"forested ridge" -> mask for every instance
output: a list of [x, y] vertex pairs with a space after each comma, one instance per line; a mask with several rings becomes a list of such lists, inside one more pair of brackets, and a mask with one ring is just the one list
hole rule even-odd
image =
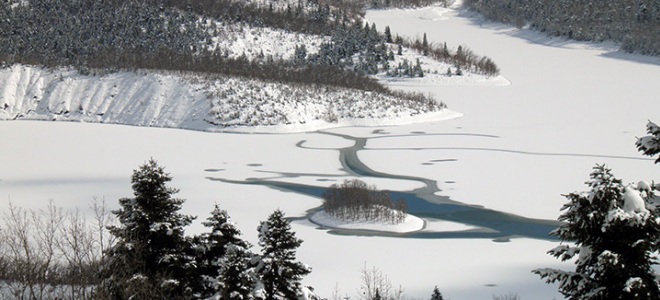
[[572, 39], [588, 41], [613, 41], [621, 43], [622, 50], [651, 55], [660, 55], [660, 1], [654, 0], [620, 0], [602, 1], [580, 0], [465, 0], [465, 6], [482, 14], [488, 18], [496, 21], [514, 24], [520, 28], [528, 23], [532, 28], [551, 35], [566, 37]]
[[[287, 62], [275, 61], [256, 63], [241, 59], [233, 59], [223, 56], [220, 51], [213, 52], [206, 50], [211, 38], [209, 23], [201, 22], [193, 10], [178, 9], [177, 6], [184, 6], [182, 1], [141, 0], [137, 1], [101, 1], [79, 0], [54, 2], [45, 0], [33, 0], [23, 3], [0, 2], [0, 35], [4, 41], [0, 46], [0, 60], [6, 65], [18, 63], [51, 67], [60, 66], [74, 66], [81, 70], [96, 69], [112, 70], [123, 69], [155, 69], [206, 72], [260, 79], [289, 82], [325, 84], [384, 92], [384, 88], [371, 79], [328, 66], [288, 67]], [[311, 71], [320, 76], [308, 76]]]
[[[422, 72], [398, 72], [405, 67], [412, 68], [412, 60], [405, 65], [389, 65], [393, 58], [390, 54], [397, 46], [392, 38], [376, 31], [374, 25], [363, 29], [362, 22], [364, 7], [344, 1], [299, 1], [295, 4], [279, 3], [278, 6], [229, 0], [213, 1], [165, 0], [107, 1], [75, 0], [67, 1], [30, 0], [26, 1], [3, 1], [0, 5], [0, 36], [3, 40], [0, 50], [0, 61], [6, 66], [18, 63], [51, 67], [72, 66], [83, 72], [149, 69], [202, 72], [280, 82], [329, 85], [384, 93], [411, 100], [418, 99], [419, 95], [410, 96], [400, 93], [393, 93], [369, 76], [381, 72], [400, 75], [404, 73], [408, 76], [423, 76]], [[226, 50], [214, 47], [214, 35], [216, 28], [228, 24], [240, 24], [257, 28], [273, 28], [304, 34], [332, 36], [332, 41], [322, 45], [315, 55], [307, 55], [307, 50], [296, 55], [297, 60], [262, 56], [255, 60], [242, 57], [229, 57]], [[488, 58], [475, 57], [474, 62], [458, 60], [451, 56], [431, 56], [476, 73], [495, 75], [500, 71]], [[421, 42], [405, 44], [400, 38], [396, 43], [422, 52]], [[489, 62], [489, 68], [483, 68], [483, 61]]]

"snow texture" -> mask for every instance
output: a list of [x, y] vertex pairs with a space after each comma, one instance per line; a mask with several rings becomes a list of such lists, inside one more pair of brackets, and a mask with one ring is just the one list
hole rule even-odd
[[156, 127], [168, 127], [212, 131], [253, 131], [263, 127], [265, 131], [304, 131], [337, 126], [377, 124], [382, 125], [404, 124], [419, 121], [440, 120], [454, 117], [458, 114], [414, 101], [406, 101], [392, 96], [357, 90], [325, 87], [297, 86], [237, 78], [217, 77], [211, 78], [190, 74], [180, 76], [169, 73], [146, 73], [120, 72], [102, 75], [83, 76], [74, 70], [62, 69], [47, 69], [22, 65], [16, 65], [0, 70], [0, 120], [58, 120], [106, 123]]
[[346, 221], [336, 218], [324, 211], [319, 211], [312, 215], [311, 220], [313, 222], [324, 227], [341, 229], [364, 230], [370, 230], [390, 232], [399, 233], [403, 233], [417, 231], [423, 229], [425, 224], [424, 220], [413, 215], [407, 214], [404, 221], [398, 224], [393, 224], [387, 221], [357, 220]]
[[[630, 143], [643, 133], [644, 120], [657, 118], [660, 70], [658, 59], [617, 52], [614, 45], [572, 42], [485, 21], [464, 11], [451, 10], [434, 17], [433, 8], [369, 11], [368, 20], [411, 38], [427, 32], [430, 42], [447, 41], [448, 45], [467, 45], [476, 52], [493, 57], [511, 85], [498, 87], [466, 85], [447, 86], [422, 79], [387, 82], [393, 87], [435, 94], [465, 116], [448, 121], [373, 128], [350, 127], [333, 130], [354, 136], [375, 137], [359, 155], [368, 166], [382, 172], [417, 176], [436, 180], [444, 195], [459, 201], [534, 218], [556, 219], [564, 200], [560, 195], [583, 187], [584, 173], [596, 163], [607, 163], [621, 178], [652, 180], [658, 173], [657, 165], [644, 159]], [[327, 174], [316, 176], [290, 176], [286, 179], [311, 184], [345, 175], [337, 161], [336, 149], [351, 146], [346, 140], [322, 134], [248, 135], [206, 133], [176, 130], [90, 124], [27, 122], [0, 122], [0, 137], [3, 143], [0, 159], [0, 197], [38, 210], [51, 198], [64, 207], [86, 207], [94, 194], [110, 202], [130, 195], [129, 171], [149, 157], [156, 157], [175, 177], [174, 185], [182, 190], [180, 196], [188, 200], [182, 209], [197, 216], [207, 215], [216, 201], [221, 201], [245, 234], [255, 244], [254, 222], [278, 207], [297, 217], [321, 203], [318, 199], [252, 185], [232, 185], [206, 179], [216, 177], [239, 180], [275, 176], [273, 172], [292, 172], [286, 174]], [[545, 253], [557, 243], [542, 240], [512, 239], [510, 243], [495, 243], [487, 239], [405, 239], [330, 235], [305, 221], [293, 222], [293, 229], [305, 242], [297, 255], [315, 269], [304, 281], [325, 297], [331, 295], [336, 285], [353, 299], [360, 280], [359, 268], [365, 261], [380, 268], [404, 287], [409, 298], [427, 298], [435, 284], [450, 299], [485, 299], [516, 291], [524, 300], [563, 299], [555, 287], [544, 283], [528, 271], [541, 266], [565, 269], [574, 265], [563, 264]], [[0, 119], [11, 119], [30, 110], [33, 95], [17, 93], [5, 87], [10, 72], [3, 69]], [[306, 123], [276, 130], [299, 130], [351, 124]], [[408, 189], [410, 184], [400, 179], [377, 183], [390, 189]], [[323, 151], [303, 150], [294, 145], [304, 139], [307, 145], [322, 145]], [[202, 232], [202, 225], [193, 223], [190, 233]], [[138, 78], [137, 74], [109, 74], [120, 77]], [[21, 85], [26, 91], [29, 77], [20, 72], [25, 79]], [[49, 99], [53, 106], [69, 99]], [[275, 131], [274, 127], [244, 130]], [[410, 118], [420, 122], [426, 115]], [[18, 87], [19, 77], [9, 86]], [[376, 128], [388, 133], [373, 134]], [[365, 121], [359, 125], [379, 125]], [[59, 121], [67, 118], [53, 114]]]

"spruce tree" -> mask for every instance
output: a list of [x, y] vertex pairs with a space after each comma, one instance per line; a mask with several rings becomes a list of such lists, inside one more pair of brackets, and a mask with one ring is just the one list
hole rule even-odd
[[[650, 121], [649, 121], [647, 125], [647, 133], [650, 135], [637, 139], [636, 145], [639, 151], [646, 155], [651, 157], [655, 155], [660, 154], [660, 126]], [[660, 163], [660, 157], [659, 155], [655, 162], [656, 164]]]
[[118, 239], [116, 245], [108, 250], [102, 274], [104, 278], [102, 292], [114, 299], [181, 299], [190, 297], [191, 280], [188, 273], [192, 264], [190, 257], [184, 253], [190, 253], [190, 241], [184, 235], [184, 227], [190, 224], [194, 218], [178, 213], [184, 200], [172, 197], [179, 191], [166, 185], [173, 179], [155, 160], [151, 159], [133, 172], [132, 179], [133, 198], [123, 198], [118, 201], [122, 208], [113, 212], [117, 217], [120, 225], [109, 227], [110, 232]]
[[[587, 192], [573, 193], [566, 196], [569, 202], [561, 209], [565, 211], [558, 220], [567, 222], [552, 233], [562, 239], [562, 244], [547, 253], [563, 261], [575, 258], [576, 271], [566, 271], [555, 269], [539, 269], [532, 271], [551, 283], [560, 282], [559, 291], [570, 299], [660, 299], [660, 289], [653, 267], [660, 237], [660, 214], [657, 208], [649, 202], [649, 197], [653, 193], [642, 188], [637, 189], [631, 185], [624, 186], [621, 180], [614, 177], [609, 169], [604, 166], [596, 166], [591, 174], [591, 180], [587, 182], [591, 190]], [[648, 184], [639, 184], [638, 187], [648, 187]]]
[[423, 36], [422, 47], [423, 55], [426, 56], [428, 56], [429, 52], [429, 44], [428, 42], [426, 33], [425, 32]]
[[267, 300], [280, 299], [296, 299], [302, 294], [301, 278], [311, 272], [311, 268], [302, 263], [296, 261], [296, 250], [302, 244], [302, 240], [298, 239], [295, 234], [291, 229], [290, 223], [284, 217], [284, 213], [278, 209], [271, 214], [266, 221], [262, 221], [258, 227], [259, 236], [259, 245], [262, 247], [260, 260], [255, 268], [255, 270], [263, 286], [262, 298]]
[[385, 42], [389, 43], [393, 43], [392, 35], [391, 34], [391, 30], [389, 26], [386, 26], [384, 30], [385, 40]]
[[412, 68], [414, 69], [413, 76], [424, 77], [424, 72], [421, 66], [421, 62], [420, 61], [417, 57], [415, 66]]
[[[221, 262], [227, 254], [230, 245], [234, 248], [240, 248], [239, 253], [246, 252], [250, 245], [245, 241], [240, 238], [241, 232], [231, 221], [230, 217], [226, 210], [222, 210], [217, 203], [206, 222], [201, 223], [211, 231], [204, 234], [197, 238], [197, 249], [196, 253], [197, 269], [197, 276], [202, 276], [201, 280], [202, 284], [201, 289], [197, 291], [202, 298], [206, 298], [216, 292], [218, 281], [223, 281], [223, 277], [221, 274]], [[234, 256], [239, 255], [234, 252]], [[245, 265], [246, 269], [250, 265]]]
[[244, 245], [231, 243], [225, 246], [226, 251], [225, 255], [219, 260], [220, 272], [216, 282], [218, 282], [216, 299], [252, 299], [252, 293], [256, 284], [256, 279], [252, 265], [252, 260], [254, 256]]
[[431, 300], [442, 300], [444, 299], [437, 286], [434, 287], [433, 293], [431, 297]]

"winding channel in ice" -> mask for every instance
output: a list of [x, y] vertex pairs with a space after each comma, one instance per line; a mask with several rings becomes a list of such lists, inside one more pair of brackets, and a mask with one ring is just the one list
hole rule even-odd
[[[329, 229], [329, 233], [345, 235], [374, 236], [384, 236], [406, 238], [430, 238], [434, 239], [451, 238], [479, 238], [492, 239], [496, 241], [505, 241], [513, 237], [520, 237], [549, 240], [555, 239], [548, 234], [560, 225], [558, 221], [529, 218], [454, 201], [445, 196], [437, 195], [441, 192], [436, 181], [431, 179], [412, 176], [392, 174], [375, 171], [359, 159], [358, 152], [365, 149], [369, 137], [356, 137], [349, 135], [318, 130], [317, 134], [331, 135], [353, 141], [353, 146], [338, 148], [340, 162], [345, 172], [352, 176], [381, 178], [414, 181], [422, 183], [423, 187], [408, 191], [389, 191], [394, 199], [404, 199], [408, 207], [408, 213], [430, 221], [435, 220], [448, 221], [460, 223], [477, 228], [468, 230], [454, 231], [435, 231], [428, 229], [406, 233], [395, 233], [382, 231], [347, 229]], [[287, 182], [274, 179], [263, 179], [251, 178], [243, 180], [233, 180], [215, 177], [208, 177], [206, 179], [235, 184], [262, 185], [281, 190], [320, 198], [325, 191], [326, 187]], [[280, 178], [286, 178], [306, 176], [338, 177], [334, 175], [287, 173], [277, 172]], [[312, 151], [319, 150], [328, 150], [328, 148], [315, 148], [305, 146], [307, 140], [302, 140], [295, 146]], [[317, 207], [309, 210], [306, 219], [321, 208]]]

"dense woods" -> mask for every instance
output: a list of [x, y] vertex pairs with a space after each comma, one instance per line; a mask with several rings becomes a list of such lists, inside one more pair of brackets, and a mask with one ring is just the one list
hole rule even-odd
[[153, 0], [104, 2], [83, 0], [56, 2], [36, 0], [20, 4], [0, 3], [0, 36], [5, 40], [0, 46], [0, 60], [6, 65], [17, 63], [50, 66], [75, 66], [82, 70], [97, 69], [113, 70], [122, 69], [153, 69], [217, 73], [266, 80], [310, 84], [323, 84], [382, 92], [388, 91], [374, 80], [349, 71], [329, 66], [308, 65], [303, 68], [292, 66], [285, 61], [249, 61], [245, 59], [224, 57], [223, 53], [206, 51], [206, 44], [210, 39], [209, 28], [205, 28], [194, 13], [166, 6], [170, 2]]
[[562, 36], [572, 39], [590, 41], [604, 41], [609, 40], [619, 42], [624, 51], [655, 55], [660, 55], [660, 1], [652, 0], [624, 0], [602, 1], [570, 0], [506, 0], [502, 1], [484, 0], [465, 0], [464, 5], [494, 20], [514, 24], [520, 28], [528, 22], [532, 28], [551, 35]]
[[[152, 69], [212, 73], [278, 82], [329, 85], [383, 93], [410, 100], [428, 97], [403, 93], [393, 93], [368, 75], [384, 72], [392, 76], [424, 76], [419, 62], [393, 63], [393, 51], [397, 46], [391, 38], [391, 33], [383, 34], [376, 31], [374, 24], [362, 26], [360, 19], [364, 9], [347, 2], [318, 2], [300, 1], [295, 5], [288, 4], [275, 7], [228, 0], [216, 1], [154, 0], [124, 1], [96, 1], [84, 0], [62, 1], [31, 0], [27, 1], [5, 1], [0, 4], [0, 37], [4, 39], [0, 47], [0, 60], [4, 66], [18, 63], [51, 67], [74, 66], [84, 74], [119, 70]], [[215, 49], [212, 39], [216, 27], [229, 23], [281, 29], [309, 34], [320, 34], [333, 36], [331, 42], [325, 43], [312, 55], [307, 55], [309, 48], [299, 52], [292, 60], [261, 56], [252, 60], [242, 57], [229, 57], [224, 49]], [[432, 57], [478, 73], [497, 75], [498, 69], [481, 65], [478, 61], [463, 60], [460, 52], [450, 54], [440, 56], [430, 52]], [[405, 43], [399, 37], [398, 44], [422, 51], [414, 42]]]

